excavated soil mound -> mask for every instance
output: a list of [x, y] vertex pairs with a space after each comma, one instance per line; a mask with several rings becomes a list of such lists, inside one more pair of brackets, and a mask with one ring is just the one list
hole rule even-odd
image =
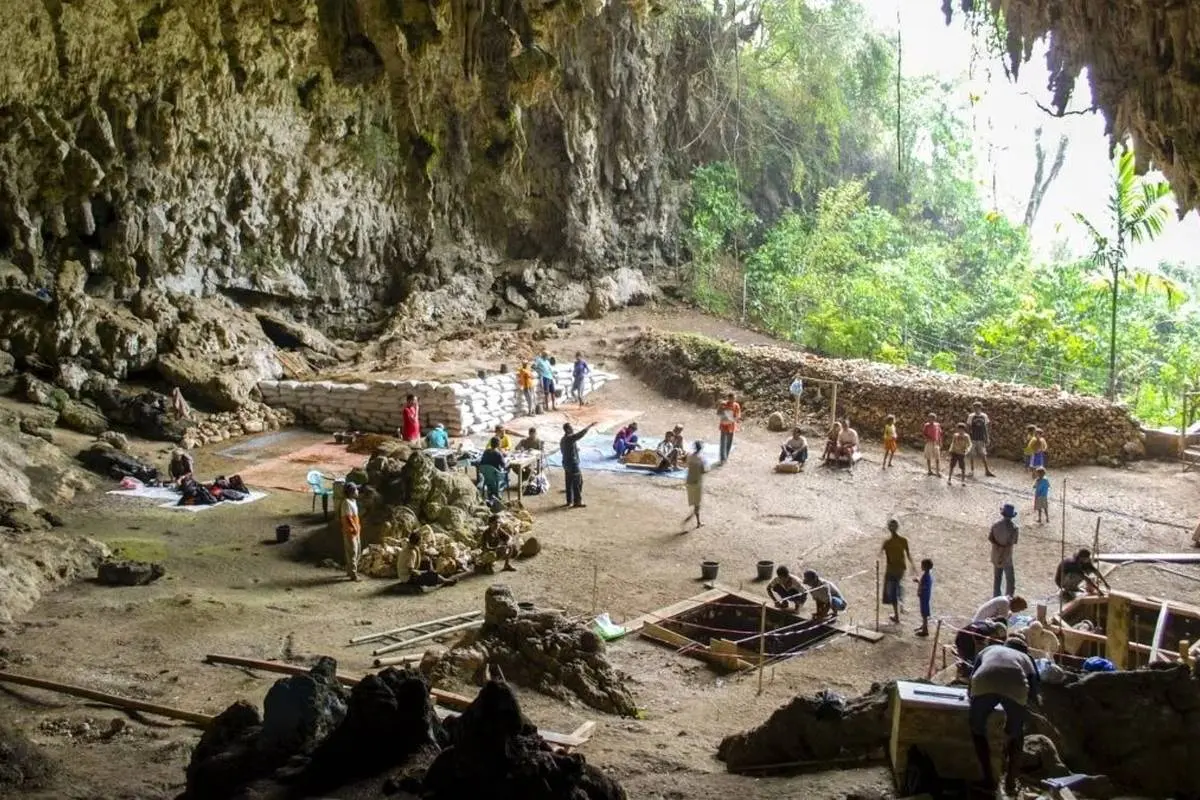
[[8, 791], [23, 789], [34, 789], [44, 784], [53, 772], [53, 763], [30, 741], [21, 733], [0, 722], [0, 796], [7, 796]]
[[425, 681], [415, 671], [388, 669], [363, 679], [348, 695], [335, 681], [336, 662], [324, 657], [310, 673], [278, 680], [267, 695], [262, 718], [252, 705], [239, 701], [217, 717], [197, 745], [187, 770], [186, 790], [179, 800], [229, 800], [233, 798], [280, 800], [337, 796], [373, 800], [389, 797], [458, 798], [490, 797], [499, 800], [624, 800], [623, 789], [578, 756], [557, 754], [538, 736], [536, 728], [522, 715], [516, 697], [503, 682], [489, 681], [469, 708], [443, 726], [434, 711]]
[[895, 684], [874, 684], [868, 694], [847, 701], [826, 691], [810, 697], [797, 697], [773, 713], [765, 723], [749, 731], [725, 737], [719, 746], [718, 759], [723, 760], [731, 773], [801, 762], [819, 762], [837, 759], [872, 758], [886, 751], [890, 734], [889, 700]]
[[1092, 674], [1065, 685], [1043, 685], [1042, 710], [1054, 727], [1061, 757], [1075, 772], [1102, 773], [1140, 795], [1162, 797], [1200, 797], [1200, 774], [1194, 766], [1200, 762], [1200, 682], [1181, 665], [1167, 668]]
[[[864, 437], [879, 436], [887, 414], [895, 415], [901, 439], [914, 446], [922, 446], [921, 427], [930, 412], [936, 413], [944, 426], [965, 420], [976, 400], [982, 402], [993, 423], [991, 454], [1020, 459], [1025, 446], [1025, 426], [1032, 423], [1046, 430], [1050, 463], [1061, 466], [1102, 460], [1107, 464], [1143, 452], [1139, 427], [1126, 410], [1103, 399], [1074, 395], [1061, 391], [988, 381], [905, 366], [894, 366], [859, 360], [830, 359], [779, 347], [738, 347], [697, 335], [648, 332], [633, 340], [623, 357], [635, 373], [667, 395], [713, 405], [729, 390], [737, 393], [746, 414], [766, 418], [773, 412], [792, 413], [792, 400], [787, 390], [794, 376], [839, 381], [838, 408]], [[813, 387], [802, 397], [809, 411], [815, 412], [823, 405], [827, 416], [829, 391], [819, 403]]]
[[488, 665], [500, 668], [506, 680], [565, 701], [579, 700], [591, 707], [612, 714], [635, 717], [637, 710], [632, 694], [625, 685], [624, 676], [612, 667], [605, 656], [603, 641], [590, 629], [553, 611], [522, 611], [508, 586], [494, 585], [487, 589], [485, 600], [485, 622], [478, 630], [470, 632], [453, 648], [446, 653], [428, 652], [420, 670], [436, 685], [456, 681], [480, 683], [485, 679]]

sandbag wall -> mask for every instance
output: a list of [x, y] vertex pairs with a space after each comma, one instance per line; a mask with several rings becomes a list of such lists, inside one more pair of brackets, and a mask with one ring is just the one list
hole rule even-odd
[[[865, 439], [879, 440], [886, 415], [895, 415], [900, 436], [906, 445], [921, 447], [921, 427], [929, 412], [937, 414], [945, 429], [965, 420], [975, 401], [981, 401], [992, 420], [992, 454], [1007, 458], [1019, 458], [1024, 451], [1026, 423], [1043, 427], [1048, 442], [1050, 467], [1121, 458], [1141, 452], [1141, 432], [1126, 409], [1100, 398], [1074, 395], [1062, 391], [988, 381], [905, 366], [895, 366], [860, 360], [829, 359], [780, 347], [736, 346], [701, 336], [652, 332], [642, 333], [627, 349], [623, 357], [633, 372], [671, 397], [715, 404], [725, 391], [737, 392], [746, 415], [764, 417], [777, 410], [790, 420], [793, 406], [787, 389], [794, 375], [839, 382], [838, 407]], [[808, 383], [803, 401], [806, 411], [828, 413], [828, 389], [819, 400], [814, 383]]]
[[[517, 391], [515, 374], [507, 373], [455, 382], [379, 380], [361, 383], [340, 383], [328, 381], [263, 381], [258, 384], [264, 402], [269, 406], [288, 409], [302, 422], [316, 426], [330, 418], [343, 421], [347, 427], [368, 432], [394, 433], [400, 426], [407, 395], [414, 394], [420, 404], [422, 429], [426, 430], [441, 422], [454, 437], [482, 433], [525, 413], [524, 400]], [[589, 377], [586, 392], [595, 391], [618, 376], [594, 370]], [[565, 396], [571, 381], [571, 366], [556, 367], [556, 379]]]

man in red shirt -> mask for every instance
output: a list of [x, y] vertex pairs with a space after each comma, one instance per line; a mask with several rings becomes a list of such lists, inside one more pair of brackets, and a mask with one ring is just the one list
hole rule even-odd
[[415, 395], [409, 394], [406, 399], [406, 403], [403, 409], [401, 436], [402, 440], [412, 442], [421, 438], [419, 415], [419, 405]]
[[720, 437], [719, 460], [722, 464], [726, 462], [732, 448], [733, 438], [741, 418], [741, 405], [736, 401], [734, 393], [730, 392], [719, 406], [718, 410]]
[[929, 413], [927, 422], [923, 425], [924, 453], [927, 464], [927, 475], [934, 475], [936, 470], [936, 475], [940, 478], [940, 447], [942, 440], [942, 430], [935, 413]]

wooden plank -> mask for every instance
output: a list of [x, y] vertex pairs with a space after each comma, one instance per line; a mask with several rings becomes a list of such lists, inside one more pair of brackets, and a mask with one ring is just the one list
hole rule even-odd
[[408, 625], [401, 627], [351, 638], [349, 643], [353, 645], [372, 641], [393, 636], [400, 633], [408, 632], [434, 625], [440, 625], [455, 621], [473, 619], [482, 616], [482, 611], [473, 611]]
[[1200, 552], [1194, 551], [1183, 553], [1104, 553], [1094, 560], [1110, 563], [1120, 563], [1133, 562], [1137, 563], [1156, 562], [1191, 564], [1200, 564]]
[[589, 720], [584, 722], [579, 726], [570, 734], [571, 736], [585, 741], [590, 738], [598, 723]]
[[1165, 625], [1170, 613], [1169, 604], [1164, 602], [1161, 606], [1154, 631], [1148, 663], [1152, 663], [1159, 660], [1162, 640], [1165, 630]]
[[876, 643], [880, 641], [884, 638], [885, 634], [865, 628], [857, 624], [839, 623], [828, 626], [854, 638], [860, 639], [872, 643]]
[[1120, 596], [1111, 596], [1107, 604], [1107, 614], [1104, 626], [1106, 639], [1105, 656], [1119, 670], [1125, 670], [1128, 665], [1131, 607], [1128, 599]]
[[476, 627], [481, 627], [484, 621], [482, 617], [480, 618], [413, 637], [413, 638], [379, 647], [372, 651], [371, 656], [379, 656], [422, 643], [450, 634]]
[[214, 716], [175, 708], [158, 704], [146, 702], [76, 686], [3, 671], [0, 671], [0, 683], [10, 683], [74, 696], [111, 706], [130, 710], [134, 710], [180, 720], [203, 727], [207, 726], [214, 720]]
[[702, 593], [649, 613], [641, 615], [621, 625], [626, 628], [627, 634], [637, 633], [646, 622], [659, 622], [665, 619], [693, 609], [731, 593], [722, 588], [715, 587]]

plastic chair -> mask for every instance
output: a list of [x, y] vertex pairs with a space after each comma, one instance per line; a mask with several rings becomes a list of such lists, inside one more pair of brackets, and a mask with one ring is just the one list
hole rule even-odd
[[327, 520], [328, 512], [329, 498], [333, 495], [333, 491], [332, 487], [326, 488], [324, 484], [326, 477], [318, 470], [313, 470], [308, 472], [306, 477], [307, 483], [313, 494], [312, 507], [312, 511], [315, 513], [317, 498], [321, 499], [323, 510], [323, 515]]
[[479, 481], [478, 486], [485, 499], [493, 497], [500, 499], [502, 491], [508, 490], [508, 476], [506, 471], [491, 465], [483, 464], [478, 466]]

